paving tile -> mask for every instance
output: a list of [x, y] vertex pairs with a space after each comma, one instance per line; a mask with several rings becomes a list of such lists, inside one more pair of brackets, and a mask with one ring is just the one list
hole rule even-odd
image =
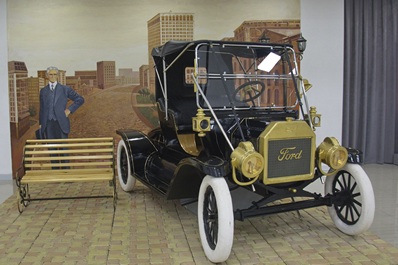
[[[135, 191], [126, 194], [118, 187], [119, 196], [116, 211], [113, 211], [112, 199], [108, 198], [32, 202], [21, 215], [16, 208], [16, 199], [11, 197], [0, 205], [0, 264], [125, 264], [179, 264], [183, 265], [204, 264], [212, 264], [205, 256], [200, 241], [196, 214], [179, 205], [178, 201], [165, 201], [163, 197], [153, 192], [138, 182]], [[320, 207], [300, 211], [300, 216], [294, 212], [255, 218], [235, 222], [234, 242], [230, 257], [224, 264], [297, 264], [358, 264], [362, 265], [379, 264], [398, 264], [398, 249], [369, 232], [353, 237], [345, 235], [338, 231], [329, 217], [326, 207]], [[100, 194], [108, 191], [102, 185], [81, 183], [77, 185], [65, 184], [58, 185], [46, 184], [30, 189], [35, 196], [47, 196], [71, 194]]]

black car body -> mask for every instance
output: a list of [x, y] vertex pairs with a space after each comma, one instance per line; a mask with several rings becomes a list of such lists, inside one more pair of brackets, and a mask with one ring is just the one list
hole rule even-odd
[[[315, 127], [320, 126], [320, 115], [316, 113], [316, 108], [308, 105], [306, 92], [311, 85], [299, 75], [295, 50], [288, 44], [253, 43], [202, 40], [187, 42], [170, 41], [151, 52], [155, 64], [156, 82], [155, 96], [159, 120], [159, 126], [147, 134], [133, 129], [116, 131], [122, 138], [118, 146], [117, 157], [119, 182], [124, 191], [132, 191], [136, 179], [157, 191], [170, 200], [180, 199], [186, 202], [198, 201], [198, 220], [203, 250], [212, 262], [221, 262], [227, 259], [232, 248], [234, 220], [244, 220], [245, 218], [327, 205], [331, 216], [338, 228], [348, 234], [358, 234], [369, 228], [373, 220], [374, 210], [374, 197], [371, 183], [360, 165], [360, 152], [340, 145], [334, 137], [326, 137], [320, 145], [316, 146]], [[236, 188], [244, 188], [262, 197], [246, 209], [234, 209], [229, 191]], [[307, 185], [326, 176], [325, 195], [305, 191]], [[282, 201], [275, 205], [274, 201]]]

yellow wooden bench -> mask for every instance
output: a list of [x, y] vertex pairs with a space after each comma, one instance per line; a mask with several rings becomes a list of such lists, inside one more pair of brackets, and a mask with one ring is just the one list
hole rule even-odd
[[[18, 209], [20, 213], [32, 201], [41, 200], [87, 198], [113, 197], [113, 206], [116, 207], [117, 194], [116, 191], [114, 156], [114, 142], [112, 137], [105, 137], [101, 138], [79, 138], [59, 139], [27, 140], [24, 147], [23, 168], [23, 176], [16, 176], [16, 183], [18, 190], [17, 194], [18, 200]], [[91, 182], [93, 181], [101, 181], [108, 182], [113, 188], [112, 194], [106, 195], [88, 196], [37, 198], [31, 198], [29, 191], [29, 184], [53, 183], [72, 182]]]

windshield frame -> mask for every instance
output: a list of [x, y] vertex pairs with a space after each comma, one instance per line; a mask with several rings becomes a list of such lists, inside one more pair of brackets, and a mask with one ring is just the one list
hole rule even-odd
[[[295, 52], [291, 46], [286, 44], [277, 45], [273, 44], [268, 45], [251, 43], [214, 43], [205, 42], [196, 44], [195, 49], [194, 70], [192, 74], [195, 86], [197, 106], [206, 110], [212, 108], [215, 110], [245, 110], [250, 109], [269, 110], [296, 109], [300, 101], [297, 84], [300, 78], [298, 72], [297, 62]], [[283, 89], [283, 98], [294, 97], [294, 101], [289, 104], [284, 99], [282, 104], [263, 106], [254, 104], [239, 104], [239, 101], [233, 99], [233, 96], [226, 88], [225, 82], [231, 82], [231, 80], [241, 82], [245, 80], [260, 80], [266, 82], [278, 80], [284, 83], [291, 81], [290, 88], [290, 94], [287, 96], [287, 91]], [[203, 80], [211, 81], [212, 80], [221, 80], [224, 84], [224, 91], [228, 98], [224, 104], [212, 104], [211, 96], [208, 96], [207, 87], [203, 85]], [[282, 57], [284, 72], [276, 74], [275, 72], [267, 73], [258, 69], [258, 66], [265, 57], [272, 52], [278, 54]], [[210, 72], [207, 68], [215, 66], [208, 63], [203, 67], [202, 61], [205, 53], [215, 55], [216, 65], [217, 70], [212, 69]], [[235, 60], [234, 67], [238, 66], [240, 72], [236, 71], [229, 66], [229, 70], [225, 71], [223, 62], [216, 58], [229, 57], [228, 60]], [[249, 68], [245, 67], [242, 59], [250, 59]], [[286, 87], [285, 83], [282, 87]], [[197, 88], [201, 85], [201, 89]], [[271, 86], [268, 90], [273, 88]]]

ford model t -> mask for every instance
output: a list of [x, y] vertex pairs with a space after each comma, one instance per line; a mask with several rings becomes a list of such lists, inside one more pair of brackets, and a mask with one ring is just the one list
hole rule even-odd
[[[338, 229], [347, 234], [356, 235], [368, 229], [373, 221], [374, 211], [374, 195], [370, 180], [360, 165], [360, 152], [340, 145], [335, 137], [327, 137], [317, 146], [316, 142], [315, 127], [320, 126], [320, 116], [314, 107], [308, 105], [306, 93], [310, 85], [299, 75], [295, 52], [290, 44], [278, 44], [212, 41], [179, 42], [171, 41], [151, 51], [155, 65], [156, 87], [155, 95], [159, 121], [159, 126], [147, 134], [133, 129], [116, 131], [121, 137], [117, 150], [117, 168], [120, 185], [124, 191], [131, 191], [138, 180], [163, 195], [168, 200], [196, 201], [199, 230], [202, 246], [207, 257], [213, 262], [224, 262], [231, 253], [234, 231], [234, 221], [256, 216], [266, 215], [320, 206], [327, 206], [331, 217]], [[231, 189], [244, 189], [259, 195], [260, 199], [243, 209], [234, 209], [231, 197]], [[304, 188], [316, 180], [324, 180], [326, 175], [324, 194], [310, 192]]]

